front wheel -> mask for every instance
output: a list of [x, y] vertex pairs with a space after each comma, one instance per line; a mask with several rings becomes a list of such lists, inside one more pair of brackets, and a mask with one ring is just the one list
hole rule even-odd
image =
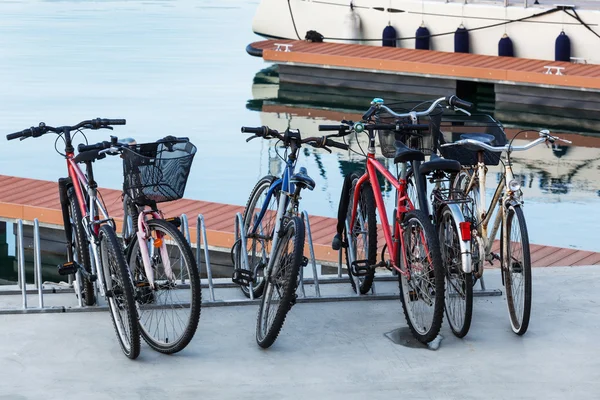
[[149, 235], [146, 244], [154, 277], [154, 289], [151, 288], [146, 273], [137, 235], [133, 239], [128, 257], [135, 284], [135, 296], [139, 312], [139, 323], [142, 336], [151, 348], [165, 354], [172, 354], [181, 351], [189, 344], [196, 332], [201, 312], [201, 291], [200, 278], [192, 250], [182, 234], [175, 226], [165, 220], [151, 219], [147, 221]]
[[464, 337], [468, 332], [471, 324], [473, 305], [473, 282], [472, 273], [463, 273], [462, 254], [460, 243], [459, 232], [457, 228], [457, 224], [451, 211], [445, 206], [441, 213], [438, 225], [438, 230], [442, 262], [445, 270], [445, 282], [446, 286], [445, 295], [445, 309], [448, 322], [454, 335], [460, 338]]
[[268, 348], [274, 343], [282, 327], [286, 317], [296, 299], [296, 291], [298, 284], [299, 271], [301, 267], [303, 258], [305, 231], [302, 219], [298, 217], [294, 217], [286, 223], [275, 253], [273, 264], [268, 276], [257, 318], [256, 333], [256, 339], [259, 346], [263, 348]]
[[505, 251], [502, 251], [502, 270], [506, 291], [506, 297], [512, 329], [517, 335], [522, 335], [527, 331], [530, 317], [532, 292], [532, 282], [530, 253], [528, 236], [524, 214], [520, 206], [510, 206], [505, 210], [506, 214], [506, 238]]
[[402, 271], [399, 275], [400, 298], [402, 303], [407, 323], [414, 337], [423, 343], [428, 343], [436, 338], [440, 330], [443, 318], [444, 306], [444, 282], [445, 276], [438, 243], [434, 228], [429, 219], [422, 210], [413, 210], [405, 214], [403, 221], [403, 235], [402, 244], [398, 252], [397, 265], [401, 266]]
[[133, 359], [138, 357], [140, 350], [140, 336], [138, 324], [138, 316], [134, 300], [132, 281], [124, 257], [122, 248], [112, 227], [108, 225], [102, 225], [99, 232], [100, 268], [102, 272], [106, 291], [106, 296], [116, 333], [123, 351], [128, 358]]

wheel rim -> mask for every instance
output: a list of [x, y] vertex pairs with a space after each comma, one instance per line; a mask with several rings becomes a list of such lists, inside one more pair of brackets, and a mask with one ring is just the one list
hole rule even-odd
[[109, 291], [113, 294], [107, 298], [119, 337], [127, 353], [131, 351], [130, 333], [129, 315], [125, 295], [123, 278], [119, 270], [119, 264], [115, 255], [108, 251], [107, 238], [104, 234], [101, 240], [101, 252], [102, 266], [104, 273], [105, 282], [107, 291]]
[[[254, 291], [264, 280], [263, 272], [268, 262], [268, 257], [270, 253], [273, 233], [275, 226], [278, 204], [277, 196], [272, 195], [266, 211], [258, 227], [258, 237], [254, 238], [248, 238], [246, 246], [250, 271], [257, 271], [257, 276], [253, 284]], [[259, 190], [261, 195], [254, 197], [251, 204], [249, 204], [247, 214], [244, 220], [244, 230], [248, 236], [265, 201], [270, 187], [270, 182], [266, 182]], [[243, 268], [243, 264], [241, 258], [242, 250], [240, 245], [236, 251], [238, 268]], [[249, 287], [241, 286], [244, 292], [249, 293]]]
[[289, 283], [293, 260], [294, 242], [295, 229], [291, 227], [283, 238], [278, 250], [270, 276], [263, 295], [263, 304], [260, 310], [261, 314], [260, 319], [259, 336], [261, 340], [265, 338], [274, 322], [276, 316], [281, 305], [285, 290]]
[[518, 331], [521, 327], [525, 311], [525, 276], [523, 242], [518, 219], [512, 209], [510, 209], [508, 219], [509, 224], [507, 248], [508, 261], [506, 264], [506, 287], [508, 304], [511, 321], [514, 330]]
[[[133, 272], [134, 286], [134, 294], [138, 311], [140, 328], [144, 337], [149, 338], [158, 345], [166, 347], [175, 345], [185, 335], [192, 317], [192, 309], [191, 304], [193, 297], [192, 285], [190, 283], [191, 275], [189, 271], [190, 267], [185, 258], [183, 249], [180, 243], [172, 238], [168, 231], [155, 224], [152, 228], [152, 236], [146, 241], [154, 274], [155, 290], [150, 288], [139, 249], [139, 241], [136, 241], [131, 253], [129, 264]], [[161, 255], [160, 246], [156, 243], [157, 233], [161, 235], [161, 239], [166, 246], [168, 256], [172, 272], [167, 271]]]
[[407, 223], [405, 234], [405, 248], [406, 264], [403, 256], [401, 259], [404, 269], [409, 275], [409, 279], [405, 274], [401, 274], [402, 289], [404, 301], [408, 315], [414, 328], [418, 334], [423, 335], [427, 334], [431, 329], [433, 324], [436, 299], [435, 292], [435, 278], [434, 267], [427, 249], [427, 245], [425, 241], [424, 229], [421, 224], [417, 219], [410, 219]]
[[457, 230], [451, 215], [449, 212], [444, 212], [440, 226], [440, 241], [442, 261], [445, 268], [445, 281], [446, 285], [445, 296], [445, 307], [448, 320], [452, 328], [456, 331], [460, 331], [465, 323], [467, 303], [467, 296], [466, 292], [467, 288], [466, 276], [462, 271], [462, 265], [461, 252]]

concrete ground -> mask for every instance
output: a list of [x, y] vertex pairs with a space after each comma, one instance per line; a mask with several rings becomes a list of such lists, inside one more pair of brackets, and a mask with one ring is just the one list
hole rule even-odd
[[[199, 399], [431, 399], [597, 399], [600, 395], [600, 347], [598, 337], [600, 324], [600, 267], [534, 268], [534, 301], [529, 331], [522, 337], [515, 336], [510, 329], [504, 296], [475, 298], [472, 328], [463, 340], [454, 338], [445, 322], [442, 331], [443, 340], [438, 351], [396, 344], [384, 335], [388, 332], [406, 327], [399, 300], [297, 304], [292, 310], [276, 343], [268, 350], [262, 350], [255, 343], [254, 334], [257, 305], [203, 308], [198, 332], [189, 347], [174, 356], [159, 355], [143, 343], [140, 357], [132, 362], [121, 353], [108, 312], [11, 315], [0, 315], [0, 399]], [[501, 288], [498, 271], [492, 270], [486, 272], [488, 288]]]

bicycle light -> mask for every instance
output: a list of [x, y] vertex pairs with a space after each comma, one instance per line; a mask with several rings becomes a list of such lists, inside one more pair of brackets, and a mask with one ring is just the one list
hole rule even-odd
[[460, 222], [459, 224], [461, 233], [461, 237], [463, 241], [466, 241], [471, 240], [471, 223], [469, 222]]
[[516, 192], [520, 190], [521, 186], [521, 185], [516, 179], [512, 179], [508, 184], [509, 189], [513, 192]]
[[353, 128], [356, 133], [361, 133], [363, 132], [365, 128], [364, 129], [364, 124], [360, 122], [356, 122], [358, 123], [355, 123]]

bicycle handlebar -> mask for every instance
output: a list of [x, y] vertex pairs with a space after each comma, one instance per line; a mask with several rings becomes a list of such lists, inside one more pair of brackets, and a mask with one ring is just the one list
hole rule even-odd
[[337, 137], [349, 134], [349, 127], [345, 125], [320, 125], [319, 128], [326, 127], [322, 130], [331, 130], [338, 131], [338, 134], [320, 137], [312, 137], [301, 139], [299, 131], [290, 129], [286, 130], [283, 135], [276, 130], [272, 130], [266, 126], [258, 127], [241, 127], [241, 133], [250, 133], [255, 134], [246, 140], [247, 142], [257, 137], [261, 137], [267, 139], [276, 138], [282, 140], [286, 145], [295, 140], [298, 144], [308, 144], [317, 148], [323, 148], [330, 152], [332, 151], [327, 147], [335, 147], [344, 150], [348, 150], [349, 146], [345, 144], [333, 141], [329, 137]]
[[571, 141], [550, 135], [548, 130], [545, 129], [539, 132], [540, 137], [537, 139], [523, 146], [511, 146], [510, 143], [503, 146], [492, 146], [474, 139], [464, 139], [451, 143], [442, 144], [441, 147], [460, 146], [474, 146], [474, 147], [493, 152], [501, 152], [505, 151], [509, 152], [516, 151], [525, 151], [543, 142], [549, 141], [551, 144], [558, 140], [565, 143], [572, 143]]
[[[426, 116], [432, 113], [433, 111], [440, 103], [445, 102], [450, 106], [456, 109], [460, 109], [464, 108], [468, 109], [472, 108], [473, 104], [459, 98], [455, 95], [448, 96], [436, 99], [426, 111], [412, 111], [405, 113], [396, 113], [388, 107], [383, 104], [383, 100], [379, 99], [373, 99], [371, 107], [367, 113], [363, 118], [368, 114], [371, 109], [382, 109], [386, 111], [391, 115], [397, 118], [399, 118]], [[370, 117], [375, 111], [374, 111], [368, 116]]]
[[111, 125], [126, 125], [126, 119], [105, 119], [97, 118], [95, 119], [82, 121], [76, 125], [72, 126], [53, 127], [47, 125], [43, 122], [39, 123], [38, 127], [32, 127], [19, 132], [12, 133], [7, 135], [7, 140], [13, 140], [19, 138], [24, 139], [30, 137], [38, 137], [43, 135], [48, 132], [52, 132], [60, 134], [65, 132], [69, 132], [83, 128], [88, 129], [110, 128]]

